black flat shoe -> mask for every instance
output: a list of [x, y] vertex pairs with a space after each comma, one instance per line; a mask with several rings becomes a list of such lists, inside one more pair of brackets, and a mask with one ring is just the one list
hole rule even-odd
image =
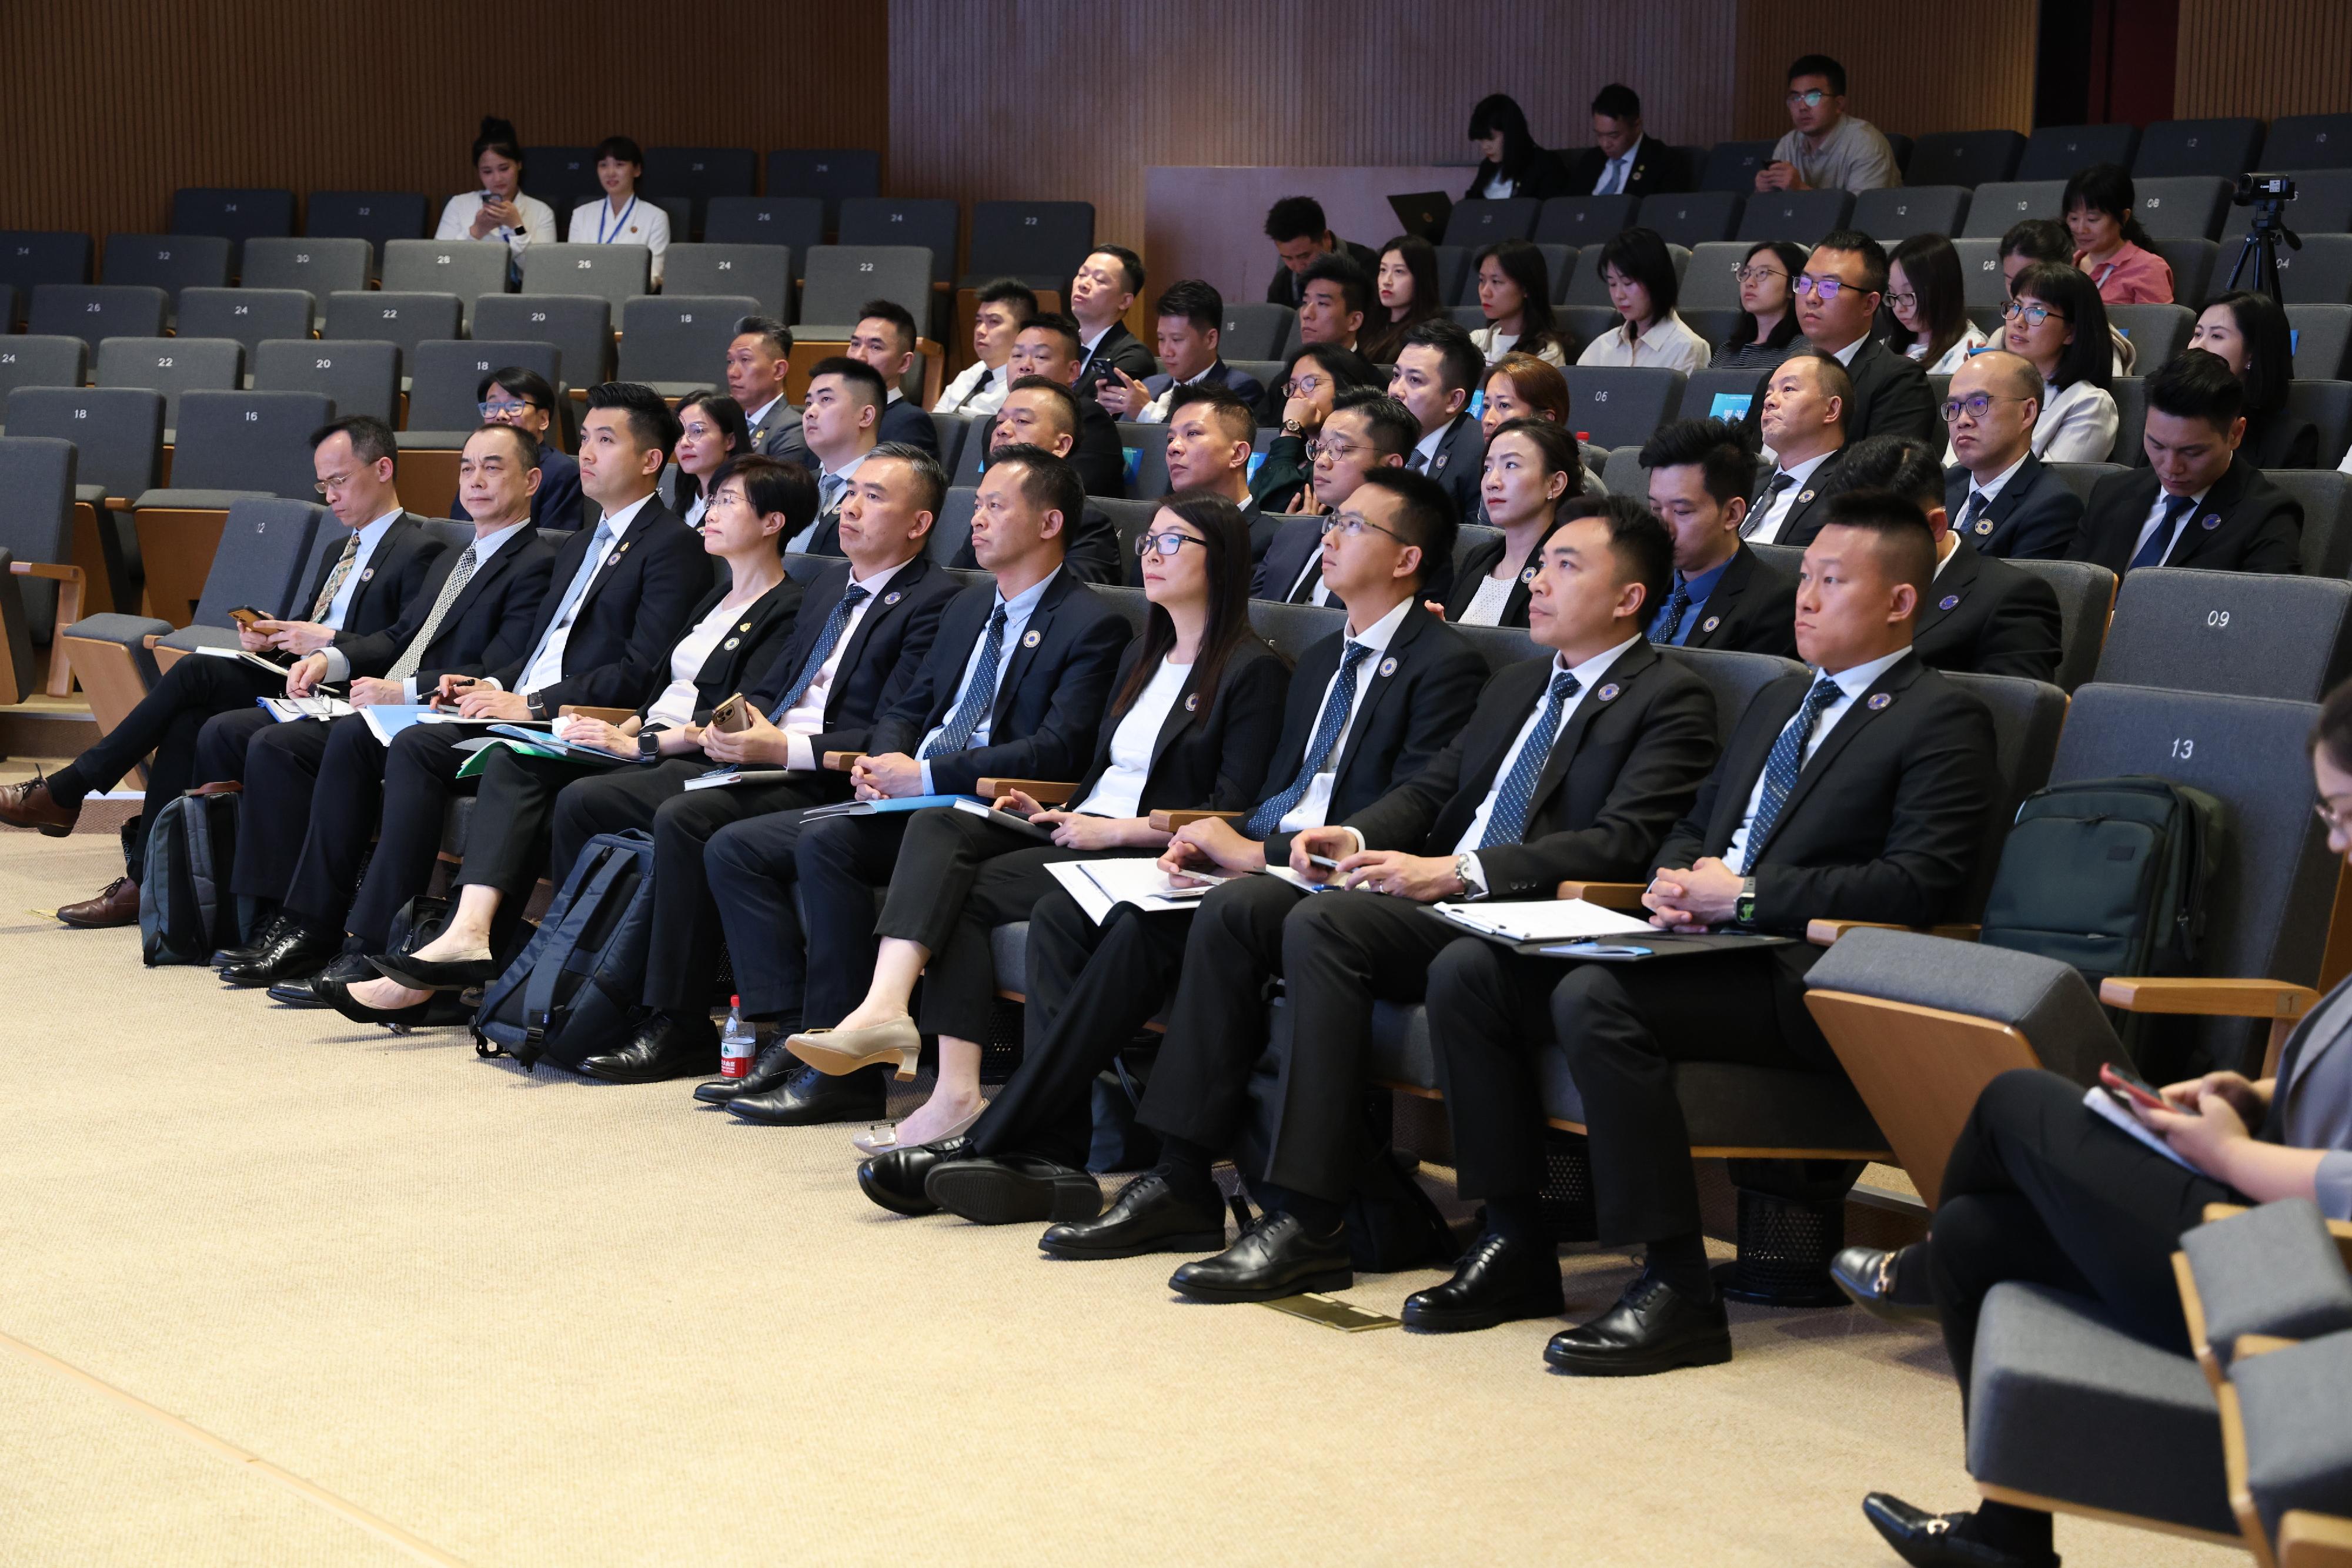
[[368, 960], [376, 973], [409, 988], [436, 991], [457, 991], [493, 980], [502, 970], [495, 957], [441, 962], [395, 955], [372, 956]]
[[2058, 1568], [2062, 1559], [2053, 1552], [2027, 1557], [1957, 1535], [1973, 1516], [1966, 1511], [1936, 1516], [1887, 1494], [1874, 1491], [1863, 1500], [1864, 1516], [1903, 1561], [1918, 1568]]
[[1873, 1315], [1890, 1321], [1937, 1321], [1938, 1312], [1926, 1284], [1925, 1256], [1918, 1245], [1891, 1251], [1861, 1247], [1843, 1248], [1833, 1260], [1830, 1270], [1832, 1279], [1849, 1299]]
[[665, 1013], [653, 1013], [641, 1021], [627, 1041], [614, 1051], [585, 1057], [575, 1069], [582, 1076], [618, 1083], [648, 1083], [715, 1071], [719, 1051], [718, 1033], [707, 1017], [679, 1019]]
[[939, 1206], [926, 1196], [927, 1177], [962, 1160], [971, 1144], [967, 1137], [959, 1136], [932, 1144], [895, 1149], [865, 1160], [856, 1169], [860, 1190], [875, 1204], [896, 1214], [917, 1217], [936, 1213]]
[[933, 1167], [923, 1186], [931, 1204], [969, 1221], [989, 1225], [1048, 1221], [1062, 1223], [1094, 1219], [1102, 1210], [1101, 1186], [1092, 1175], [1038, 1156], [1012, 1155], [1000, 1157], [970, 1156]]
[[1216, 1256], [1183, 1265], [1170, 1278], [1170, 1289], [1192, 1299], [1216, 1302], [1244, 1302], [1274, 1300], [1302, 1293], [1345, 1290], [1354, 1281], [1344, 1221], [1319, 1236], [1294, 1215], [1269, 1210], [1250, 1223], [1233, 1245]]
[[1552, 1248], [1513, 1243], [1489, 1233], [1476, 1240], [1447, 1281], [1411, 1294], [1405, 1301], [1401, 1316], [1406, 1329], [1434, 1333], [1478, 1330], [1516, 1320], [1557, 1316], [1565, 1310], [1557, 1255]]
[[1040, 1249], [1052, 1257], [1075, 1260], [1112, 1260], [1160, 1252], [1195, 1253], [1223, 1245], [1225, 1212], [1213, 1186], [1204, 1197], [1188, 1197], [1179, 1193], [1160, 1173], [1152, 1170], [1131, 1181], [1098, 1218], [1052, 1226], [1039, 1239]]
[[222, 980], [239, 988], [265, 987], [320, 970], [343, 951], [341, 938], [318, 936], [289, 921], [268, 945], [250, 959], [226, 965], [219, 971]]
[[330, 978], [322, 974], [312, 978], [311, 988], [320, 1000], [351, 1020], [364, 1023], [381, 1023], [401, 1030], [431, 1024], [434, 998], [401, 1009], [385, 1009], [370, 1007], [351, 996], [349, 982]]
[[768, 1044], [761, 1047], [749, 1072], [740, 1080], [720, 1078], [696, 1085], [693, 1098], [704, 1103], [723, 1105], [746, 1095], [760, 1095], [780, 1087], [801, 1064], [784, 1046], [789, 1031], [779, 1030]]
[[797, 1061], [793, 1070], [778, 1087], [759, 1094], [742, 1093], [724, 1103], [728, 1112], [745, 1120], [770, 1125], [814, 1125], [881, 1119], [887, 1111], [888, 1067], [874, 1068], [834, 1078]]
[[311, 974], [283, 980], [268, 987], [266, 994], [269, 999], [290, 1007], [310, 1009], [325, 1008], [329, 1005], [315, 990], [316, 982], [322, 977], [334, 979], [347, 986], [380, 977], [362, 955], [345, 953], [339, 956], [322, 969]]
[[1706, 1301], [1693, 1301], [1662, 1280], [1645, 1278], [1635, 1282], [1607, 1312], [1591, 1322], [1555, 1335], [1545, 1349], [1545, 1361], [1553, 1368], [1572, 1375], [1611, 1376], [1645, 1375], [1685, 1366], [1718, 1364], [1731, 1360], [1732, 1349], [1726, 1311], [1720, 1296]]

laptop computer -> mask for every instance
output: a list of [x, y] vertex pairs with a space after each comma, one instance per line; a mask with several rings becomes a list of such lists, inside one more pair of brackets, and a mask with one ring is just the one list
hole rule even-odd
[[1423, 237], [1433, 245], [1443, 243], [1453, 204], [1452, 198], [1440, 191], [1391, 196], [1387, 199], [1405, 234]]

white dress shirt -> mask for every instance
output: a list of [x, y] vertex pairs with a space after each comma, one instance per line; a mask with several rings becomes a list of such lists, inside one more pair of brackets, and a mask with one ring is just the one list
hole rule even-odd
[[[1525, 334], [1504, 334], [1493, 325], [1473, 329], [1471, 336], [1473, 343], [1491, 366], [1517, 347]], [[1565, 368], [1567, 361], [1558, 342], [1554, 340], [1547, 343], [1540, 350], [1532, 351], [1536, 357], [1557, 367]]]
[[831, 494], [836, 499], [874, 449], [869, 448], [856, 455], [836, 471], [825, 469], [820, 462], [818, 476], [820, 508], [808, 525], [787, 540], [782, 549], [788, 552], [803, 552], [824, 524], [825, 518], [835, 507], [827, 504], [827, 479], [838, 479], [841, 486], [831, 489]]
[[320, 624], [340, 631], [344, 628], [351, 608], [373, 558], [390, 527], [403, 515], [403, 508], [396, 507], [366, 524], [358, 532], [359, 547], [349, 570], [332, 599]]
[[[995, 678], [995, 691], [1001, 695], [1003, 682], [1021, 645], [1023, 635], [1036, 608], [1062, 569], [1057, 567], [1038, 582], [1007, 601], [998, 588], [990, 619], [997, 607], [1006, 612]], [[990, 636], [984, 619], [958, 683], [954, 697], [942, 711], [940, 722], [924, 734], [914, 749], [917, 756], [953, 720], [974, 677]], [[978, 721], [966, 741], [964, 749], [975, 749], [987, 745], [992, 729], [993, 699], [982, 711]], [[920, 763], [924, 793], [935, 793], [929, 759]]]
[[[1968, 497], [1964, 498], [1961, 511], [1952, 517], [1952, 527], [1956, 532], [1960, 529], [1962, 517], [1967, 516], [1975, 497], [1981, 495], [1984, 498], [1981, 506], [1977, 507], [1977, 516], [1980, 517], [1991, 507], [2006, 486], [2016, 475], [2031, 452], [2030, 447], [2027, 454], [2021, 455], [2017, 461], [1990, 479], [1980, 481], [1971, 475]], [[1948, 443], [1945, 461], [1948, 465], [1958, 460]]]
[[1079, 813], [1106, 818], [1131, 818], [1139, 815], [1141, 792], [1147, 781], [1158, 737], [1190, 677], [1192, 667], [1166, 657], [1115, 728], [1108, 753], [1109, 766], [1082, 803], [1071, 809]]
[[879, 601], [888, 584], [909, 562], [900, 562], [867, 578], [853, 580], [848, 585], [865, 589], [867, 595], [854, 607], [831, 653], [793, 707], [788, 709], [779, 727], [787, 735], [788, 768], [812, 772], [819, 766], [809, 738], [822, 732], [831, 688], [864, 618]]
[[1841, 449], [1833, 449], [1789, 467], [1776, 469], [1775, 474], [1787, 473], [1794, 482], [1780, 489], [1769, 504], [1762, 521], [1744, 538], [1751, 544], [1770, 543], [1776, 540], [1788, 514], [1799, 495], [1807, 487], [1811, 475]]
[[1714, 350], [1673, 311], [1668, 311], [1636, 338], [1629, 338], [1630, 324], [1622, 323], [1595, 338], [1580, 355], [1579, 366], [1661, 367], [1692, 374], [1707, 367]]
[[1565, 666], [1561, 662], [1564, 655], [1555, 653], [1551, 674], [1538, 693], [1514, 741], [1498, 764], [1485, 798], [1452, 852], [1470, 857], [1470, 882], [1482, 889], [1486, 882], [1475, 853], [1496, 806], [1500, 789], [1525, 748], [1536, 739], [1535, 729], [1546, 708], [1550, 681], [1564, 671], [1575, 676], [1579, 689], [1563, 704], [1558, 725], [1539, 741], [1548, 754], [1586, 696], [1605, 681], [1608, 672], [1626, 651], [1643, 640], [1639, 634], [1576, 666]]
[[650, 283], [656, 287], [662, 282], [665, 258], [671, 239], [667, 212], [656, 204], [633, 195], [619, 213], [613, 212], [609, 200], [603, 197], [575, 208], [571, 216], [566, 238], [572, 244], [643, 245], [650, 251]]
[[[510, 538], [518, 537], [530, 526], [527, 517], [458, 548], [458, 555], [469, 547], [474, 552], [476, 561], [474, 575], [478, 577], [499, 549]], [[351, 672], [348, 657], [341, 648], [331, 646], [320, 651], [327, 667], [320, 679], [326, 683], [341, 683], [349, 678]], [[404, 701], [413, 706], [420, 700], [416, 676], [409, 676], [404, 685]], [[394, 660], [406, 650], [394, 649]], [[452, 570], [457, 560], [452, 557]]]
[[[1362, 710], [1398, 628], [1418, 596], [1408, 597], [1367, 628], [1344, 637], [1370, 650], [1357, 664], [1356, 696], [1323, 768], [1309, 782], [1304, 796], [1278, 823], [1278, 831], [1292, 833], [1325, 824], [1338, 765], [1345, 756], [1353, 727]], [[1327, 683], [1315, 718], [1307, 732], [1310, 738], [1320, 725], [1339, 677], [1337, 668]], [[1286, 789], [1291, 779], [1277, 781]]]
[[[1881, 676], [1912, 651], [1907, 647], [1881, 658], [1851, 667], [1830, 677], [1841, 694], [1822, 711], [1800, 762], [1800, 775], [1841, 719]], [[1766, 768], [1760, 768], [1745, 806], [1740, 827], [1735, 831], [1722, 861], [1735, 874], [1746, 875], [1748, 834], [1759, 809], [1763, 794]]]
[[[508, 246], [515, 261], [519, 263], [531, 242], [556, 243], [559, 230], [556, 214], [544, 203], [529, 194], [519, 193], [511, 201], [521, 220], [520, 228], [501, 226], [483, 235], [483, 242], [502, 242]], [[445, 241], [472, 241], [470, 227], [483, 206], [482, 193], [477, 190], [456, 196], [446, 203], [435, 238]]]
[[1164, 423], [1168, 419], [1171, 404], [1181, 388], [1200, 384], [1220, 364], [1217, 357], [1192, 376], [1171, 382], [1160, 394], [1130, 417], [1137, 423]]
[[[2133, 549], [2126, 557], [2126, 561], [2136, 559], [2155, 530], [2163, 524], [2168, 506], [2175, 497], [2159, 485], [2155, 500], [2136, 536]], [[2190, 505], [2180, 511], [2173, 528], [2173, 532], [2158, 564], [2161, 565], [2178, 545], [2210, 490], [2193, 494]]]
[[1005, 366], [992, 370], [983, 361], [974, 361], [948, 383], [932, 412], [984, 415], [996, 413], [1002, 406], [1011, 378]]
[[[585, 588], [549, 632], [538, 653], [521, 672], [514, 690], [527, 694], [562, 679], [564, 651], [580, 610], [589, 596]], [[607, 514], [603, 522], [613, 537], [599, 549], [592, 543], [579, 579], [593, 586], [596, 576], [625, 539], [628, 528], [654, 497], [651, 493], [616, 512]], [[551, 583], [551, 591], [560, 595], [569, 592], [569, 581], [560, 586]]]

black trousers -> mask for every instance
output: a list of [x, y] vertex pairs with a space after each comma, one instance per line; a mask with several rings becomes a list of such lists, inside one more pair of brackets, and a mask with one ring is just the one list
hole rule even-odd
[[1267, 983], [1282, 970], [1284, 920], [1301, 900], [1315, 896], [1275, 876], [1237, 877], [1207, 894], [1192, 920], [1170, 1024], [1137, 1118], [1150, 1128], [1218, 1151], [1229, 1145], [1241, 1130], [1247, 1108], [1250, 1072], [1267, 1045]]
[[[364, 863], [381, 796], [383, 750], [359, 717], [274, 725], [252, 735], [246, 751], [245, 792], [241, 808], [233, 887], [239, 894], [285, 904], [310, 841], [312, 812], [331, 755], [334, 756], [333, 789], [338, 797], [334, 841], [329, 846], [343, 892], [335, 901], [333, 929], [341, 929], [341, 906]], [[213, 748], [209, 725], [205, 749]]]
[[[258, 735], [279, 727], [267, 712], [257, 706], [232, 709], [218, 714], [205, 722], [197, 737], [195, 758], [196, 778], [201, 781], [242, 781], [245, 776], [249, 746]], [[324, 727], [316, 721], [300, 721], [314, 727]]]
[[[684, 783], [711, 765], [696, 754], [667, 760], [652, 768], [623, 768], [576, 779], [553, 798], [549, 874], [560, 886], [589, 841], [599, 834], [635, 830], [651, 831], [656, 842], [654, 914], [641, 1002], [647, 1007], [684, 1015], [708, 1008], [724, 929], [706, 869], [706, 849], [715, 834], [733, 824], [759, 821], [842, 797], [848, 788], [844, 774], [813, 774], [803, 779], [688, 791]], [[795, 920], [787, 934], [769, 933], [754, 944], [730, 946], [740, 992], [752, 1011], [797, 1016], [800, 1008], [801, 940]], [[761, 999], [761, 987], [781, 981], [784, 994]], [[789, 949], [790, 962], [778, 973], [779, 952]]]
[[109, 790], [152, 752], [146, 789], [147, 805], [124, 841], [129, 874], [136, 881], [143, 862], [147, 827], [163, 805], [197, 784], [240, 775], [203, 773], [198, 765], [200, 737], [208, 720], [228, 712], [246, 711], [264, 725], [272, 722], [255, 704], [258, 697], [282, 694], [285, 683], [242, 661], [191, 653], [176, 662], [150, 691], [105, 737], [81, 753], [73, 763], [74, 777], [88, 793]]
[[[709, 836], [702, 854], [702, 869], [722, 927], [742, 1002], [749, 1014], [790, 1023], [803, 1019], [814, 1023], [810, 970], [814, 958], [801, 915], [798, 850], [803, 837], [803, 815], [801, 810], [779, 810], [724, 825]], [[871, 974], [872, 892], [866, 887], [860, 920], [866, 937], [866, 976], [856, 982], [861, 998]], [[826, 1003], [839, 1008], [825, 1022], [835, 1023], [850, 1004], [837, 1001], [838, 988]], [[730, 789], [703, 791], [688, 799], [739, 793]], [[903, 818], [878, 819], [896, 823]]]
[[2200, 1223], [2207, 1203], [2248, 1201], [2227, 1185], [2185, 1169], [2097, 1119], [2081, 1103], [2082, 1089], [2054, 1072], [2014, 1069], [1987, 1085], [1957, 1140], [1944, 1172], [1941, 1203], [1931, 1222], [1930, 1278], [1948, 1349], [1965, 1400], [1970, 1385], [1974, 1343], [1984, 1297], [2004, 1280], [2036, 1283], [2091, 1297], [2120, 1328], [2153, 1344], [2186, 1355], [2190, 1346], [2171, 1261], [2180, 1234]]
[[453, 883], [497, 888], [502, 895], [500, 914], [528, 900], [540, 877], [548, 869], [551, 827], [557, 798], [570, 784], [605, 775], [566, 758], [528, 756], [509, 747], [497, 747], [478, 776], [475, 807], [469, 825], [466, 855]]

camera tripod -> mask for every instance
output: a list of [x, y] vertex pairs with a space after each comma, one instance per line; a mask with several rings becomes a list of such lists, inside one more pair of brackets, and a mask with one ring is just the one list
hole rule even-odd
[[2302, 240], [2286, 225], [2284, 216], [2284, 197], [2266, 196], [2252, 201], [2253, 216], [2228, 279], [2227, 289], [2235, 291], [2251, 261], [2254, 269], [2249, 285], [2254, 291], [2266, 293], [2284, 308], [2284, 303], [2279, 272], [2278, 245], [2282, 237], [2291, 249], [2302, 249]]

